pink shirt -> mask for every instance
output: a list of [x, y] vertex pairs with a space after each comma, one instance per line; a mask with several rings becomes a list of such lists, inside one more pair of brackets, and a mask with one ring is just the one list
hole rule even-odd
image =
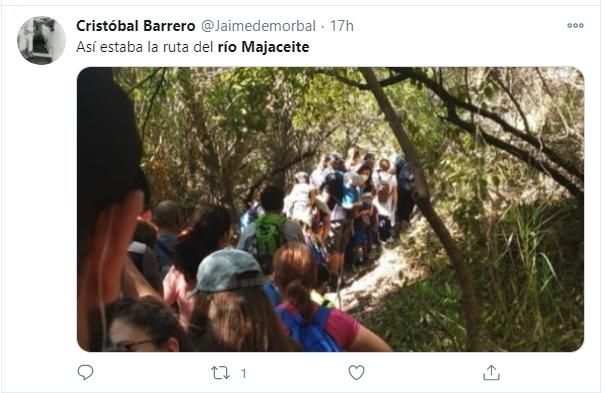
[[[349, 348], [358, 334], [360, 329], [360, 323], [350, 315], [340, 309], [332, 308], [325, 325], [325, 330], [335, 341], [341, 348], [345, 350]], [[298, 310], [288, 302], [283, 302], [281, 305], [290, 313], [294, 315], [298, 313]], [[315, 313], [320, 306], [314, 304], [314, 311]]]
[[187, 328], [194, 308], [194, 298], [187, 297], [191, 290], [184, 275], [172, 266], [163, 280], [164, 301], [170, 306], [176, 303], [179, 310], [179, 318], [182, 326]]

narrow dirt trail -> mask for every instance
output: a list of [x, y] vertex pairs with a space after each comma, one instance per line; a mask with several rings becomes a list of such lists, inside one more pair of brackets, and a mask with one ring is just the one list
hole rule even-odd
[[362, 271], [349, 273], [347, 280], [350, 284], [341, 289], [342, 309], [349, 312], [359, 319], [364, 320], [370, 315], [386, 296], [413, 281], [423, 278], [428, 273], [427, 268], [407, 259], [405, 255], [405, 241], [398, 241], [398, 245], [389, 245], [383, 246], [381, 256]]

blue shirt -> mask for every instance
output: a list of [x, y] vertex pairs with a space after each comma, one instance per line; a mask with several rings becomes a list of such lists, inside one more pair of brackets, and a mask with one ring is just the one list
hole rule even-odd
[[167, 274], [174, 261], [174, 249], [176, 242], [176, 235], [158, 235], [156, 242], [156, 245], [154, 250], [157, 264], [158, 264], [158, 268], [161, 274], [162, 278]]
[[349, 176], [344, 176], [343, 187], [343, 191], [342, 204], [344, 208], [349, 209], [353, 208], [354, 204], [358, 202], [360, 198], [359, 188], [357, 186], [351, 185], [349, 180]]

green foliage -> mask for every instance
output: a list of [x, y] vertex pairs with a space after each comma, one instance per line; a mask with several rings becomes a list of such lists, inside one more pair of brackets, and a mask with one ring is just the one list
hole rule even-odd
[[[472, 269], [478, 297], [482, 307], [483, 349], [491, 351], [574, 351], [582, 345], [584, 335], [583, 312], [583, 223], [582, 214], [575, 202], [565, 201], [557, 204], [511, 205], [495, 224], [497, 232], [489, 245], [477, 242], [469, 235], [458, 239], [460, 245], [473, 243], [473, 259]], [[437, 243], [431, 241], [431, 234], [423, 229], [409, 245], [405, 256], [408, 260], [423, 261], [431, 270], [426, 277], [399, 288], [381, 301], [380, 307], [364, 317], [363, 322], [390, 343], [397, 351], [460, 351], [465, 349], [466, 341], [464, 318], [460, 311], [461, 294], [452, 270]]]
[[[168, 198], [179, 201], [186, 215], [201, 200], [226, 204], [236, 219], [246, 199], [268, 181], [287, 187], [292, 174], [299, 170], [311, 171], [322, 154], [331, 150], [343, 154], [354, 144], [383, 158], [402, 151], [371, 93], [337, 79], [334, 74], [358, 84], [364, 83], [358, 69], [246, 68], [118, 68], [114, 76], [132, 98], [145, 152], [143, 166], [152, 187], [152, 203]], [[443, 101], [417, 80], [407, 79], [384, 88], [414, 145], [432, 191], [432, 200], [470, 265], [481, 309], [484, 347], [489, 350], [533, 351], [562, 351], [578, 349], [583, 339], [583, 211], [555, 181], [507, 153], [488, 145], [480, 134], [465, 131], [444, 120], [448, 113]], [[562, 68], [417, 68], [413, 69], [442, 86], [460, 100], [488, 110], [537, 139], [578, 168], [583, 168], [583, 82], [577, 70]], [[465, 349], [465, 319], [461, 312], [461, 291], [440, 242], [421, 219], [415, 225], [415, 238], [406, 240], [406, 259], [427, 268], [426, 276], [399, 289], [380, 301], [380, 308], [361, 314], [364, 323], [388, 340], [395, 349], [407, 351], [453, 351]], [[459, 110], [458, 116], [515, 147], [527, 149], [528, 145], [504, 131], [498, 124], [471, 111]], [[380, 81], [397, 75], [392, 69], [376, 69]], [[573, 181], [582, 187], [582, 179]]]
[[[129, 93], [134, 102], [145, 153], [143, 165], [152, 186], [152, 203], [168, 198], [178, 200], [186, 215], [201, 199], [226, 204], [235, 216], [242, 210], [245, 200], [268, 181], [285, 187], [289, 186], [289, 175], [299, 170], [312, 170], [318, 157], [324, 152], [337, 151], [343, 154], [351, 144], [359, 143], [378, 152], [393, 144], [392, 137], [376, 112], [371, 97], [356, 91], [315, 69], [284, 68], [173, 68], [168, 69], [122, 68], [116, 70], [116, 78]], [[377, 147], [377, 140], [384, 142]]]
[[369, 321], [369, 327], [389, 342], [395, 351], [421, 351], [425, 352], [440, 351], [460, 351], [465, 349], [466, 336], [460, 313], [460, 291], [454, 279], [452, 270], [446, 269], [439, 273], [434, 272], [430, 279], [416, 282], [390, 295], [383, 301], [375, 319]]
[[564, 201], [553, 204], [537, 203], [530, 205], [514, 205], [505, 211], [497, 227], [497, 233], [493, 236], [487, 265], [477, 272], [491, 279], [480, 283], [481, 287], [491, 298], [486, 298], [485, 319], [489, 324], [492, 339], [498, 343], [512, 342], [508, 350], [523, 351], [573, 351], [579, 348], [583, 341], [583, 225], [582, 212], [576, 204]]
[[[446, 115], [440, 100], [426, 90], [419, 90], [420, 83], [413, 81], [389, 86], [386, 90], [392, 103], [404, 118], [406, 129], [413, 141], [434, 192], [434, 204], [455, 237], [470, 265], [481, 309], [482, 345], [485, 350], [508, 351], [572, 351], [579, 348], [583, 340], [583, 213], [581, 208], [550, 180], [533, 169], [512, 160], [508, 154], [489, 148], [481, 137], [468, 134], [439, 119]], [[424, 71], [425, 76], [434, 76], [461, 100], [474, 102], [481, 108], [493, 111], [515, 126], [524, 129], [524, 119], [508, 94], [495, 80], [500, 81], [518, 101], [532, 132], [548, 131], [541, 135], [543, 142], [558, 149], [562, 156], [582, 167], [582, 147], [577, 144], [583, 134], [581, 88], [575, 83], [575, 70], [533, 69], [437, 69]], [[466, 348], [465, 319], [460, 307], [461, 296], [453, 270], [445, 266], [448, 262], [430, 230], [425, 227], [410, 240], [405, 257], [408, 262], [422, 263], [430, 268], [426, 277], [401, 288], [382, 300], [379, 308], [361, 316], [368, 325], [398, 350], [411, 351], [458, 351]], [[460, 113], [496, 135], [510, 141], [496, 125], [473, 114]], [[541, 80], [540, 75], [548, 76], [549, 92]], [[552, 120], [560, 122], [560, 127], [546, 129]], [[390, 72], [378, 73], [381, 80], [389, 77]], [[568, 135], [564, 123], [570, 126]], [[560, 145], [568, 140], [569, 146]]]

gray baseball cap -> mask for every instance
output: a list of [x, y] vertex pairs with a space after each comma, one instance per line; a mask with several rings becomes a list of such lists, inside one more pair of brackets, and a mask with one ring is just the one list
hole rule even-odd
[[[190, 297], [199, 292], [209, 293], [222, 292], [264, 285], [266, 281], [260, 266], [256, 259], [250, 254], [241, 250], [231, 249], [227, 249], [214, 252], [203, 259], [198, 268], [196, 288], [191, 292]], [[248, 273], [245, 277], [241, 277], [244, 273]]]

